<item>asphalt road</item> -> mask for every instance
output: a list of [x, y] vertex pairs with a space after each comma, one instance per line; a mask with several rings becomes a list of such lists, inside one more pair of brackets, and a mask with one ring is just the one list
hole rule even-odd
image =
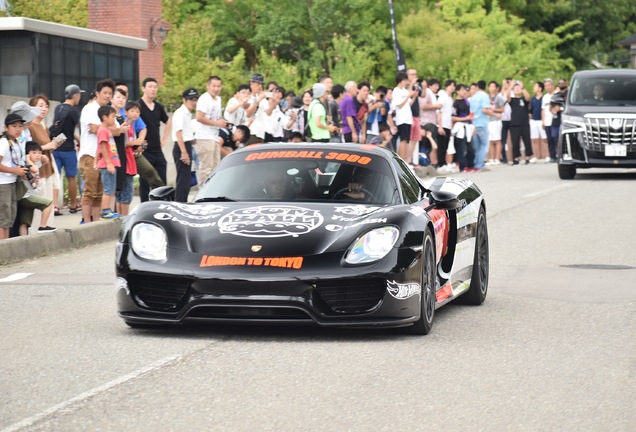
[[426, 337], [407, 336], [393, 330], [367, 331], [273, 327], [201, 326], [158, 331], [129, 329], [115, 314], [113, 242], [84, 249], [0, 268], [0, 431], [175, 431], [179, 430], [232, 431], [436, 431], [542, 431], [632, 431], [636, 422], [636, 342], [636, 228], [636, 171], [610, 171], [598, 176], [585, 175], [568, 182], [558, 180], [555, 165], [499, 167], [488, 173], [468, 174], [486, 193], [491, 246], [491, 279], [487, 301], [480, 308], [449, 304], [438, 311], [433, 331]]

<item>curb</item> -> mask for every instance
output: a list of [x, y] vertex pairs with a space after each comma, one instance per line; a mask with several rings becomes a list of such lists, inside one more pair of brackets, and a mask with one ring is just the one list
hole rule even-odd
[[51, 233], [29, 235], [7, 239], [2, 241], [0, 249], [0, 266], [49, 255], [60, 252], [85, 247], [90, 245], [117, 239], [121, 228], [122, 220], [112, 220], [110, 221], [100, 221], [70, 229], [60, 229]]

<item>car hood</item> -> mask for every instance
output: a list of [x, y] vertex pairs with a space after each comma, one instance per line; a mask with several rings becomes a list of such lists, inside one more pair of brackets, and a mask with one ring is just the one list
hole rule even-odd
[[407, 209], [412, 206], [389, 206], [384, 207], [358, 204], [243, 202], [183, 203], [153, 201], [141, 204], [126, 221], [123, 236], [125, 242], [128, 238], [128, 231], [137, 223], [144, 221], [162, 226], [167, 234], [169, 247], [184, 249], [196, 253], [219, 256], [243, 256], [258, 251], [264, 256], [304, 256], [348, 248], [361, 232], [378, 226], [399, 225], [408, 213], [400, 211], [400, 207]]
[[568, 105], [565, 110], [564, 114], [573, 116], [577, 116], [582, 117], [586, 114], [634, 114], [635, 105], [628, 106], [608, 105]]

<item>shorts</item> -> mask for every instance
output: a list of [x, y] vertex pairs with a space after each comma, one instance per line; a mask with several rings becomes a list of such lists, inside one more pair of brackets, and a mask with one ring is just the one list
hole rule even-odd
[[422, 135], [420, 123], [420, 118], [418, 117], [413, 117], [413, 123], [411, 128], [411, 132], [410, 141], [413, 141], [418, 142], [422, 139]]
[[20, 210], [19, 217], [19, 221], [20, 225], [27, 225], [29, 228], [31, 225], [33, 220], [34, 210], [43, 210], [50, 206], [53, 200], [42, 196], [36, 195], [31, 195], [26, 198], [21, 199], [18, 203]]
[[502, 139], [502, 121], [500, 120], [495, 120], [493, 121], [489, 121], [488, 125], [488, 129], [489, 141], [501, 141]]
[[130, 175], [125, 175], [122, 190], [116, 192], [116, 203], [129, 204], [132, 202], [134, 191], [133, 180], [134, 176]]
[[530, 129], [531, 139], [545, 139], [547, 138], [546, 133], [542, 125], [542, 121], [540, 120], [530, 120]]
[[99, 170], [101, 174], [101, 179], [103, 186], [103, 195], [114, 195], [116, 191], [116, 174], [110, 174], [107, 168], [100, 168]]
[[17, 214], [16, 191], [16, 182], [6, 184], [0, 184], [0, 228], [11, 228], [15, 220]]
[[78, 169], [77, 151], [54, 151], [53, 153], [55, 160], [57, 168], [58, 173], [61, 175], [63, 169], [64, 169], [66, 177], [76, 177]]
[[80, 169], [81, 169], [84, 182], [84, 187], [82, 195], [82, 200], [81, 204], [86, 206], [101, 207], [101, 201], [103, 193], [103, 190], [100, 171], [94, 168], [93, 169], [94, 161], [94, 157], [87, 155], [83, 155], [80, 159]]
[[398, 135], [400, 141], [409, 141], [411, 136], [411, 131], [412, 125], [410, 124], [401, 124], [397, 126], [398, 131], [397, 135]]

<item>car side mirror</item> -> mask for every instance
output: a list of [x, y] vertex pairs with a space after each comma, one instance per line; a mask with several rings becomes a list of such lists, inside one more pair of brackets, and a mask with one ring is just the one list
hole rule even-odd
[[429, 195], [430, 197], [430, 204], [434, 206], [435, 208], [443, 210], [453, 210], [457, 208], [459, 204], [459, 202], [456, 195], [452, 193], [441, 191], [431, 191]]
[[175, 197], [175, 191], [174, 187], [168, 186], [162, 186], [154, 189], [149, 192], [149, 201], [174, 201]]

